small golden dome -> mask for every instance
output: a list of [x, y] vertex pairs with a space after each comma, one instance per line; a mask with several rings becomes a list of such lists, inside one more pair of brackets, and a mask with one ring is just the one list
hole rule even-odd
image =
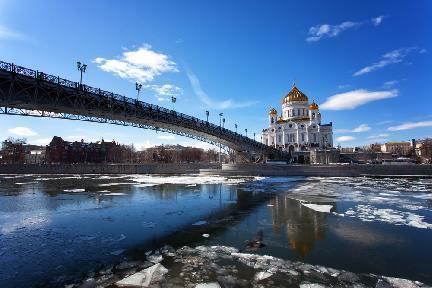
[[308, 102], [308, 100], [307, 96], [303, 93], [294, 85], [293, 86], [290, 92], [286, 95], [282, 101], [283, 104], [285, 104], [289, 102]]
[[271, 108], [270, 113], [269, 111], [269, 115], [277, 115], [277, 110], [275, 108]]
[[309, 106], [309, 110], [318, 110], [319, 108], [319, 107], [314, 101], [313, 99], [313, 101]]

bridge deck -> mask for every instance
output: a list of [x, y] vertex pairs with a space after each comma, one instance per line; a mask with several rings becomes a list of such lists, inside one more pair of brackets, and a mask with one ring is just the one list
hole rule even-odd
[[225, 128], [194, 117], [158, 106], [92, 87], [34, 70], [0, 61], [0, 113], [26, 116], [45, 117], [87, 121], [137, 127], [176, 134], [215, 144], [220, 144], [238, 152], [250, 152], [279, 157], [286, 156], [278, 150]]

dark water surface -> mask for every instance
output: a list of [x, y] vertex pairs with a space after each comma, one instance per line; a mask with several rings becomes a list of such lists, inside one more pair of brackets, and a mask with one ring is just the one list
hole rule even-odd
[[[248, 286], [252, 284], [231, 279], [220, 271], [195, 280], [180, 276], [186, 270], [178, 266], [186, 259], [202, 259], [196, 263], [216, 263], [211, 246], [228, 246], [250, 254], [269, 255], [283, 259], [360, 273], [382, 275], [410, 279], [432, 285], [432, 181], [424, 179], [401, 179], [289, 177], [285, 178], [228, 178], [213, 176], [173, 176], [169, 177], [154, 175], [115, 176], [87, 175], [0, 175], [0, 287], [62, 287], [67, 284], [82, 283], [83, 279], [92, 278], [94, 273], [125, 261], [146, 261], [146, 252], [168, 245], [178, 249], [184, 245], [192, 247], [201, 246], [200, 250], [178, 250], [175, 254], [184, 258], [162, 262], [170, 271], [166, 276], [182, 287], [205, 281], [218, 281], [223, 287]], [[240, 278], [254, 277], [256, 271], [249, 267], [241, 254], [240, 259], [243, 264], [232, 268]], [[264, 244], [262, 248], [247, 247], [246, 240], [253, 240], [258, 231], [262, 231]], [[277, 287], [279, 272], [273, 271], [273, 282], [263, 283]], [[300, 275], [292, 287], [305, 280]], [[315, 282], [328, 283], [323, 279]]]

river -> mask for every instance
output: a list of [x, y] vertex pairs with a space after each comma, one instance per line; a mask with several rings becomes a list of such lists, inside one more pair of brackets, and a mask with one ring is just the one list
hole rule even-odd
[[202, 282], [209, 287], [322, 287], [335, 285], [387, 287], [432, 285], [432, 179], [353, 178], [287, 177], [229, 177], [190, 175], [165, 176], [153, 175], [0, 175], [0, 287], [118, 287], [120, 281], [144, 269], [156, 271], [151, 284], [163, 287], [193, 287]]

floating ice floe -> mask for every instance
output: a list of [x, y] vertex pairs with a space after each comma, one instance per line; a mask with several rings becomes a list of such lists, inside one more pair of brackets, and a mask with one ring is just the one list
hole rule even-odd
[[135, 182], [141, 183], [154, 184], [179, 184], [188, 185], [211, 184], [239, 184], [254, 179], [249, 177], [239, 178], [235, 178], [216, 176], [204, 176], [200, 175], [184, 176], [172, 176], [148, 175], [134, 175], [129, 179]]
[[205, 234], [207, 233], [201, 235], [203, 236], [201, 237], [208, 238], [210, 237], [210, 234]]
[[120, 183], [120, 182], [118, 183], [104, 183], [97, 185], [100, 187], [107, 187], [114, 186], [127, 185], [131, 185], [135, 183], [125, 182]]
[[304, 206], [308, 208], [318, 212], [322, 212], [329, 213], [333, 207], [333, 205], [314, 204], [310, 203], [300, 203]]
[[208, 222], [203, 220], [199, 220], [201, 221], [198, 221], [192, 224], [194, 226], [199, 226], [207, 224]]
[[384, 208], [380, 209], [370, 205], [359, 204], [353, 209], [351, 208], [345, 212], [346, 216], [358, 218], [363, 221], [367, 222], [378, 221], [398, 225], [404, 225], [413, 227], [417, 228], [428, 229], [426, 228], [432, 229], [432, 224], [423, 221], [424, 216], [419, 215], [409, 212], [399, 211], [394, 209], [388, 208]]
[[102, 194], [105, 196], [122, 196], [127, 195], [126, 193], [118, 192], [114, 192], [110, 193]]
[[62, 191], [67, 192], [85, 192], [86, 190], [81, 188], [77, 188], [75, 189], [65, 189]]

